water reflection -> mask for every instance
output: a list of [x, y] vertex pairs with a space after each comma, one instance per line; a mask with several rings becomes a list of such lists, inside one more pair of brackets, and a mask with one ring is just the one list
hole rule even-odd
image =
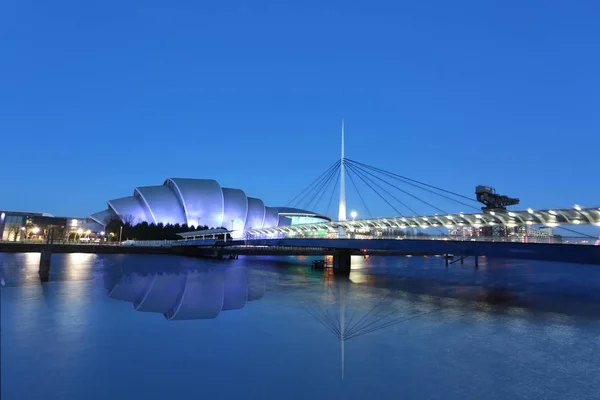
[[222, 268], [206, 269], [197, 268], [193, 269], [153, 271], [154, 272], [132, 271], [116, 275], [109, 273], [105, 274], [105, 286], [109, 291], [109, 297], [119, 300], [132, 303], [135, 311], [141, 312], [162, 313], [167, 320], [179, 320], [212, 319], [217, 318], [221, 312], [242, 309], [248, 301], [254, 301], [262, 298], [265, 293], [265, 282], [258, 278], [250, 279], [248, 271], [242, 268]]

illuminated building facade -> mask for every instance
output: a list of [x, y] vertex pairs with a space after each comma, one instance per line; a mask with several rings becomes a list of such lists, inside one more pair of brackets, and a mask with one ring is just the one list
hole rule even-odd
[[39, 212], [26, 212], [20, 211], [0, 210], [0, 240], [7, 241], [42, 240], [46, 239], [52, 230], [54, 233], [54, 240], [79, 239], [94, 233], [100, 232], [101, 228], [98, 224], [86, 218], [60, 217], [56, 217], [51, 214]]
[[91, 215], [90, 218], [105, 227], [111, 220], [118, 219], [125, 223], [135, 224], [144, 222], [158, 224], [175, 224], [191, 226], [207, 226], [212, 229], [222, 227], [241, 235], [245, 230], [252, 229], [269, 228], [318, 221], [318, 222], [331, 221], [330, 218], [309, 211], [292, 208], [267, 207], [261, 199], [247, 196], [243, 190], [221, 187], [217, 181], [208, 179], [169, 178], [160, 186], [135, 187], [131, 196], [107, 201], [107, 209]]

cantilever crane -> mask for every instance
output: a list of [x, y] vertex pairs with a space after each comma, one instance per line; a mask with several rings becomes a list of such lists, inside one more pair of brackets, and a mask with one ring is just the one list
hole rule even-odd
[[477, 201], [485, 205], [486, 206], [481, 208], [484, 213], [488, 213], [494, 211], [503, 212], [507, 211], [506, 207], [509, 206], [519, 204], [520, 200], [517, 198], [511, 198], [504, 195], [500, 195], [496, 193], [495, 189], [487, 186], [479, 185], [476, 188], [475, 194], [476, 192]]

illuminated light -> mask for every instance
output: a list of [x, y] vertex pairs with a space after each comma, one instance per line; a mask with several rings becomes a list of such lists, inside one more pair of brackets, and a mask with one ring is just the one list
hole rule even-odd
[[512, 217], [514, 217], [517, 215], [513, 212], [508, 212], [508, 215]]
[[39, 233], [40, 229], [39, 227], [34, 227], [32, 230], [33, 233], [35, 234]]
[[475, 218], [481, 219], [482, 217], [482, 215], [478, 214], [477, 215], [476, 213]]
[[78, 225], [78, 221], [76, 219], [72, 219], [70, 223], [70, 225], [74, 227]]
[[77, 231], [77, 232], [80, 236], [83, 232], [83, 229], [79, 228]]
[[428, 221], [428, 218], [427, 217], [423, 217], [423, 220]]
[[508, 227], [515, 227], [518, 225], [514, 223], [509, 223], [505, 225]]
[[105, 234], [104, 230], [103, 232], [102, 230], [100, 233], [101, 236], [104, 236]]
[[492, 215], [495, 215], [495, 212], [494, 211], [490, 211], [491, 216]]
[[533, 214], [534, 212], [534, 210], [530, 208], [528, 208], [527, 211], [528, 213]]
[[24, 227], [19, 228], [23, 231], [24, 231], [27, 229]]
[[355, 211], [351, 211], [350, 215], [353, 220], [355, 220], [358, 215], [359, 214]]
[[549, 210], [548, 213], [552, 215], [556, 215], [555, 211], [551, 210]]
[[581, 211], [581, 207], [579, 205], [575, 204], [574, 207], [575, 210], [580, 211]]
[[526, 221], [527, 226], [528, 225], [532, 225], [533, 223], [533, 221], [528, 221], [530, 220]]
[[92, 231], [88, 229], [86, 232], [87, 235], [88, 233], [88, 236], [91, 232]]
[[488, 222], [489, 227], [490, 226], [494, 226], [495, 224], [495, 222], [490, 222], [492, 221]]
[[473, 227], [478, 228], [479, 228], [483, 225], [479, 224], [473, 224]]
[[458, 214], [461, 215], [459, 216], [464, 218], [464, 214], [462, 213]]
[[5, 219], [5, 213], [4, 212], [0, 214], [0, 219], [3, 220]]
[[575, 224], [579, 224], [582, 222], [579, 220], [573, 220], [572, 223]]
[[451, 220], [454, 218], [452, 215], [448, 215], [447, 218]]
[[557, 223], [547, 223], [546, 226], [551, 227], [556, 227], [560, 225]]
[[448, 228], [451, 228], [455, 225], [451, 224], [446, 224], [445, 226]]

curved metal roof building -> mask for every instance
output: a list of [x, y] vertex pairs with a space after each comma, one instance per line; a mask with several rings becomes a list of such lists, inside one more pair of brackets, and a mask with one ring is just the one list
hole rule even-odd
[[247, 196], [241, 189], [222, 188], [217, 181], [208, 179], [169, 178], [160, 186], [148, 186], [135, 188], [132, 196], [110, 200], [106, 210], [92, 214], [90, 218], [104, 226], [112, 219], [118, 217], [121, 221], [135, 224], [143, 222], [151, 223], [176, 224], [192, 226], [224, 227], [233, 231], [241, 231], [251, 229], [271, 228], [293, 224], [293, 217], [300, 216], [319, 219], [324, 221], [331, 221], [331, 219], [313, 212], [298, 209], [267, 207], [261, 199]]

